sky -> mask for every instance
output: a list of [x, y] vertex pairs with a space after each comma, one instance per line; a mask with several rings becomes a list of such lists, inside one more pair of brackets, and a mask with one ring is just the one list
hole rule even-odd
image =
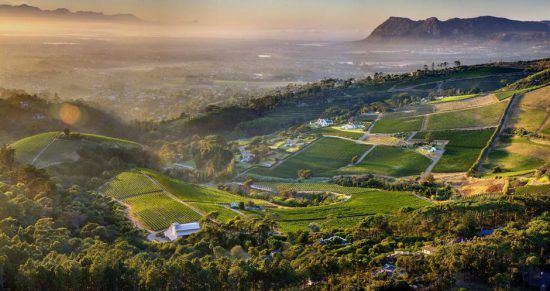
[[87, 0], [32, 0], [18, 1], [0, 0], [8, 4], [20, 4], [24, 3], [45, 9], [66, 8], [73, 10], [84, 10], [99, 11], [110, 14], [121, 13], [131, 13], [148, 21], [175, 24], [182, 30], [199, 33], [256, 37], [260, 35], [307, 35], [321, 39], [355, 39], [365, 37], [378, 25], [390, 16], [398, 16], [416, 19], [423, 19], [434, 16], [442, 20], [455, 17], [472, 17], [484, 15], [491, 15], [520, 20], [549, 20], [550, 0], [384, 0]]

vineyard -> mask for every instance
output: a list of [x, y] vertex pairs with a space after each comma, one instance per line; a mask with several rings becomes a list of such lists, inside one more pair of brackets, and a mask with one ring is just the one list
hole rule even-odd
[[142, 226], [148, 229], [155, 230], [161, 230], [169, 227], [174, 222], [185, 223], [199, 220], [201, 216], [188, 207], [171, 198], [163, 192], [159, 192], [133, 196], [122, 201], [130, 206], [130, 216], [138, 220]]
[[270, 169], [264, 168], [259, 168], [255, 169], [250, 173], [265, 176], [272, 176], [286, 178], [296, 178], [298, 170], [305, 169], [310, 170], [314, 176], [324, 176], [331, 175], [333, 171], [350, 163], [354, 156], [359, 156], [371, 147], [370, 145], [360, 144], [347, 140], [335, 138], [322, 138], [297, 155], [290, 158], [274, 168]]
[[255, 184], [263, 188], [268, 188], [273, 190], [284, 191], [293, 191], [297, 192], [306, 191], [322, 191], [348, 195], [350, 194], [361, 193], [371, 191], [370, 189], [355, 187], [346, 187], [334, 184], [324, 183], [286, 183], [266, 182], [261, 183]]
[[157, 192], [162, 192], [163, 190], [140, 172], [124, 172], [115, 177], [111, 182], [107, 184], [104, 190], [105, 194], [114, 198], [120, 200], [126, 199], [130, 197], [139, 195]]
[[142, 227], [155, 231], [167, 228], [171, 223], [175, 222], [184, 223], [199, 220], [201, 216], [190, 208], [170, 197], [161, 187], [157, 185], [149, 178], [140, 171], [121, 173], [109, 182], [103, 190], [105, 194], [116, 199], [129, 206], [130, 217], [134, 218]]

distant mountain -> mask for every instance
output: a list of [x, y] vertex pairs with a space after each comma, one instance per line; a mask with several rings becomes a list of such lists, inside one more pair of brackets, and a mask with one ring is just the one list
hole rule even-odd
[[107, 15], [101, 12], [83, 11], [79, 11], [73, 12], [65, 8], [61, 8], [53, 10], [45, 10], [25, 4], [17, 6], [11, 5], [0, 5], [0, 17], [22, 17], [45, 18], [64, 19], [88, 21], [100, 21], [123, 22], [132, 22], [134, 23], [145, 22], [141, 19], [132, 14], [119, 14]]
[[408, 18], [395, 17], [391, 17], [376, 28], [366, 40], [373, 43], [389, 41], [406, 41], [423, 40], [446, 41], [481, 40], [486, 41], [512, 41], [549, 42], [550, 38], [550, 21], [519, 21], [489, 16], [481, 16], [481, 17], [461, 19], [457, 18], [441, 21], [434, 17], [423, 20], [415, 21]]

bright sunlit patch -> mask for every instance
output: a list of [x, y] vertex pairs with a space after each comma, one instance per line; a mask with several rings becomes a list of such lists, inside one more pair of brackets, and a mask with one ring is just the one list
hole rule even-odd
[[65, 123], [69, 125], [73, 125], [77, 123], [81, 118], [81, 112], [78, 106], [72, 105], [73, 104], [64, 103], [59, 109], [58, 115], [61, 120]]

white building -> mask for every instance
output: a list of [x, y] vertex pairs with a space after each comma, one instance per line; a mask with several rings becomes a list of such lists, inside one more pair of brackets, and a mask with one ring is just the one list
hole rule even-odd
[[193, 222], [191, 223], [182, 224], [178, 223], [172, 223], [172, 224], [164, 233], [165, 236], [172, 241], [184, 236], [187, 236], [191, 234], [196, 233], [200, 231], [200, 226], [198, 222]]
[[363, 128], [363, 125], [359, 124], [352, 123], [348, 123], [348, 124], [343, 125], [341, 128], [345, 130], [354, 130], [358, 129]]
[[321, 118], [319, 118], [316, 123], [317, 125], [321, 127], [325, 127], [333, 125], [334, 123], [331, 119]]

